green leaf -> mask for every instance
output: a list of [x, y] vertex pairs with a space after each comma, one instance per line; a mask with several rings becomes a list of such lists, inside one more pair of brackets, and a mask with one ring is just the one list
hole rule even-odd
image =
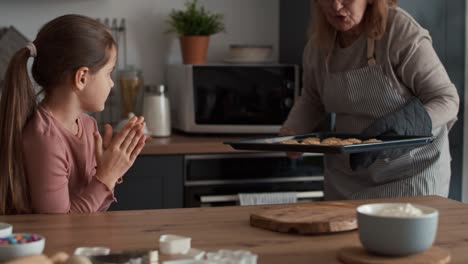
[[207, 35], [212, 35], [226, 30], [225, 29], [223, 18], [224, 18], [222, 14], [214, 14], [210, 12], [205, 10], [203, 6], [197, 7], [198, 0], [193, 0], [185, 3], [186, 10], [182, 11], [173, 9], [169, 15], [169, 19], [167, 21], [169, 28], [168, 32], [175, 32], [180, 35], [186, 36]]

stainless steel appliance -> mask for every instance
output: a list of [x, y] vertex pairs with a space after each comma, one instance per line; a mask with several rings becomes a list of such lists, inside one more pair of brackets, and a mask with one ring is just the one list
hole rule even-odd
[[293, 105], [295, 99], [299, 94], [299, 71], [297, 65], [273, 64], [242, 65], [232, 64], [218, 64], [214, 65], [170, 65], [168, 69], [168, 86], [171, 109], [172, 127], [186, 132], [203, 133], [277, 133]]
[[234, 205], [238, 204], [239, 193], [291, 192], [297, 192], [298, 201], [322, 200], [323, 196], [323, 170], [321, 154], [308, 154], [298, 160], [291, 160], [282, 153], [246, 153], [242, 154], [200, 155], [185, 155], [184, 207], [200, 207]]

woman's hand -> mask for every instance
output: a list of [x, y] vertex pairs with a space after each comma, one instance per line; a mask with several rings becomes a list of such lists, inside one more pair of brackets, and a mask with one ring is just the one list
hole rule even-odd
[[[279, 135], [282, 136], [293, 136], [297, 134], [294, 130], [287, 128], [284, 127], [280, 129]], [[293, 159], [297, 159], [301, 157], [302, 157], [303, 153], [299, 152], [287, 152], [286, 154], [289, 158]]]
[[95, 133], [97, 169], [96, 176], [100, 181], [107, 185], [110, 189], [114, 188], [115, 184], [133, 164], [136, 158], [143, 148], [145, 144], [146, 138], [143, 133], [144, 121], [144, 117], [133, 117], [118, 134], [112, 137], [112, 128], [108, 125], [105, 126], [104, 138], [97, 132]]

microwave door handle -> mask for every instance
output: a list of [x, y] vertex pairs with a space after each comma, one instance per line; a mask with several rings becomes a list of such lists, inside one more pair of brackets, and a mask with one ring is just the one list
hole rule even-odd
[[[210, 203], [229, 202], [235, 202], [239, 200], [238, 195], [207, 195], [205, 196], [200, 196], [200, 199], [201, 203]], [[309, 191], [307, 192], [297, 192], [297, 198], [300, 199], [321, 198], [324, 196], [323, 191]]]

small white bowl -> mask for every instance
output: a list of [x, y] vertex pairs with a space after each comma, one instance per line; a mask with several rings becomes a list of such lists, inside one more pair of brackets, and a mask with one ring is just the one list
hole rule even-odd
[[[395, 256], [402, 256], [414, 254], [422, 252], [431, 247], [436, 237], [438, 221], [438, 210], [425, 206], [413, 204], [410, 205], [420, 210], [421, 215], [405, 215], [404, 213], [397, 215], [388, 215], [389, 212], [395, 212], [394, 208], [401, 206], [406, 206], [409, 204], [399, 203], [378, 203], [362, 205], [357, 208], [357, 213], [358, 231], [360, 240], [365, 249], [369, 251], [377, 254]], [[381, 215], [382, 210], [387, 210], [387, 215]]]
[[12, 233], [13, 229], [12, 225], [11, 225], [7, 223], [0, 223], [0, 238], [2, 237], [6, 237], [11, 235]]
[[36, 241], [23, 244], [4, 245], [0, 245], [0, 262], [2, 262], [16, 258], [31, 255], [41, 254], [43, 252], [45, 244], [45, 237], [35, 234], [31, 234], [20, 233], [16, 234], [12, 234], [12, 236], [20, 235], [24, 236], [25, 235], [37, 235], [40, 239]]
[[79, 247], [75, 249], [74, 254], [75, 255], [88, 257], [89, 256], [108, 255], [110, 252], [110, 248], [104, 247]]
[[271, 56], [273, 52], [273, 46], [269, 45], [230, 45], [229, 51], [230, 57], [227, 61], [230, 62], [263, 62], [271, 60]]
[[159, 241], [159, 249], [162, 254], [187, 254], [191, 248], [191, 238], [189, 237], [185, 237], [176, 235], [172, 235], [169, 234], [165, 235], [161, 235]]

